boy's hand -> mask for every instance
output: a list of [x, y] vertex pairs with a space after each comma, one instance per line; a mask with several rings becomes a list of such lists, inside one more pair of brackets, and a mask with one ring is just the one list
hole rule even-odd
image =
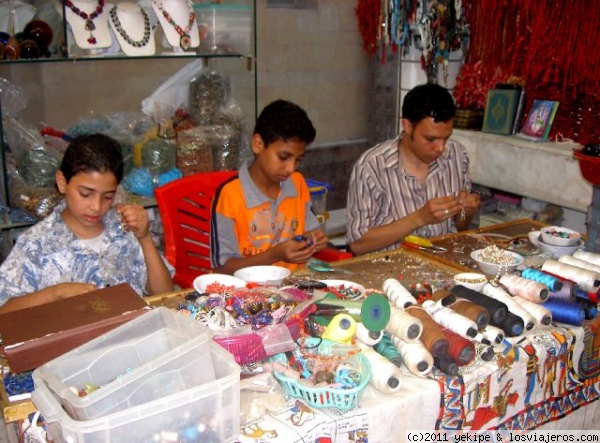
[[118, 205], [116, 209], [121, 219], [122, 228], [129, 230], [134, 234], [136, 238], [141, 239], [149, 235], [149, 224], [148, 215], [146, 209], [139, 205]]
[[278, 255], [281, 259], [283, 261], [291, 263], [304, 263], [313, 255], [316, 250], [316, 246], [311, 238], [307, 236], [301, 237], [295, 237], [289, 240], [284, 241], [276, 245]]
[[305, 236], [311, 239], [313, 244], [315, 247], [315, 252], [323, 250], [328, 244], [328, 238], [324, 232], [320, 229], [316, 229], [305, 234]]

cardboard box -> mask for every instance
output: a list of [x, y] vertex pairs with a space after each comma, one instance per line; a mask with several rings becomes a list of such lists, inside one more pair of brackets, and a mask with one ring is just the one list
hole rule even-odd
[[92, 339], [105, 333], [145, 312], [149, 307], [142, 297], [125, 283], [52, 302], [0, 315], [0, 333], [3, 351], [13, 374], [34, 369], [60, 355], [83, 344]]

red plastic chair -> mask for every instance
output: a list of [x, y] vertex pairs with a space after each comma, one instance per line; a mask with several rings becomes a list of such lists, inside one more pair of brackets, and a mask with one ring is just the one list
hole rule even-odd
[[175, 269], [174, 283], [183, 288], [192, 288], [194, 280], [197, 276], [211, 272], [210, 253], [210, 213], [212, 199], [218, 187], [226, 180], [237, 174], [237, 171], [216, 171], [194, 174], [168, 183], [156, 189], [155, 194], [164, 230], [165, 250], [165, 257]]

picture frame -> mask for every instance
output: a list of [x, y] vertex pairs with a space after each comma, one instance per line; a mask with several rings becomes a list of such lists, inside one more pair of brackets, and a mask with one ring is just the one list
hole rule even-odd
[[559, 105], [559, 101], [542, 100], [536, 99], [533, 103], [532, 107], [524, 124], [519, 135], [525, 138], [532, 139], [536, 141], [543, 141], [547, 140], [555, 116]]

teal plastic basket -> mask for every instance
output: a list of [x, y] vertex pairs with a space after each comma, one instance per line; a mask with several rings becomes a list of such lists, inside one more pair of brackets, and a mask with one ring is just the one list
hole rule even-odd
[[[361, 372], [361, 381], [357, 387], [348, 389], [333, 388], [328, 386], [322, 387], [309, 387], [301, 384], [300, 380], [289, 377], [278, 371], [273, 371], [273, 375], [281, 385], [287, 395], [304, 400], [310, 406], [317, 408], [335, 408], [346, 411], [354, 409], [357, 405], [371, 377], [371, 367], [366, 357], [361, 353], [357, 353], [348, 358], [347, 361]], [[287, 365], [288, 361], [285, 353], [273, 355], [270, 360], [274, 361]], [[314, 339], [307, 339], [307, 341]]]

